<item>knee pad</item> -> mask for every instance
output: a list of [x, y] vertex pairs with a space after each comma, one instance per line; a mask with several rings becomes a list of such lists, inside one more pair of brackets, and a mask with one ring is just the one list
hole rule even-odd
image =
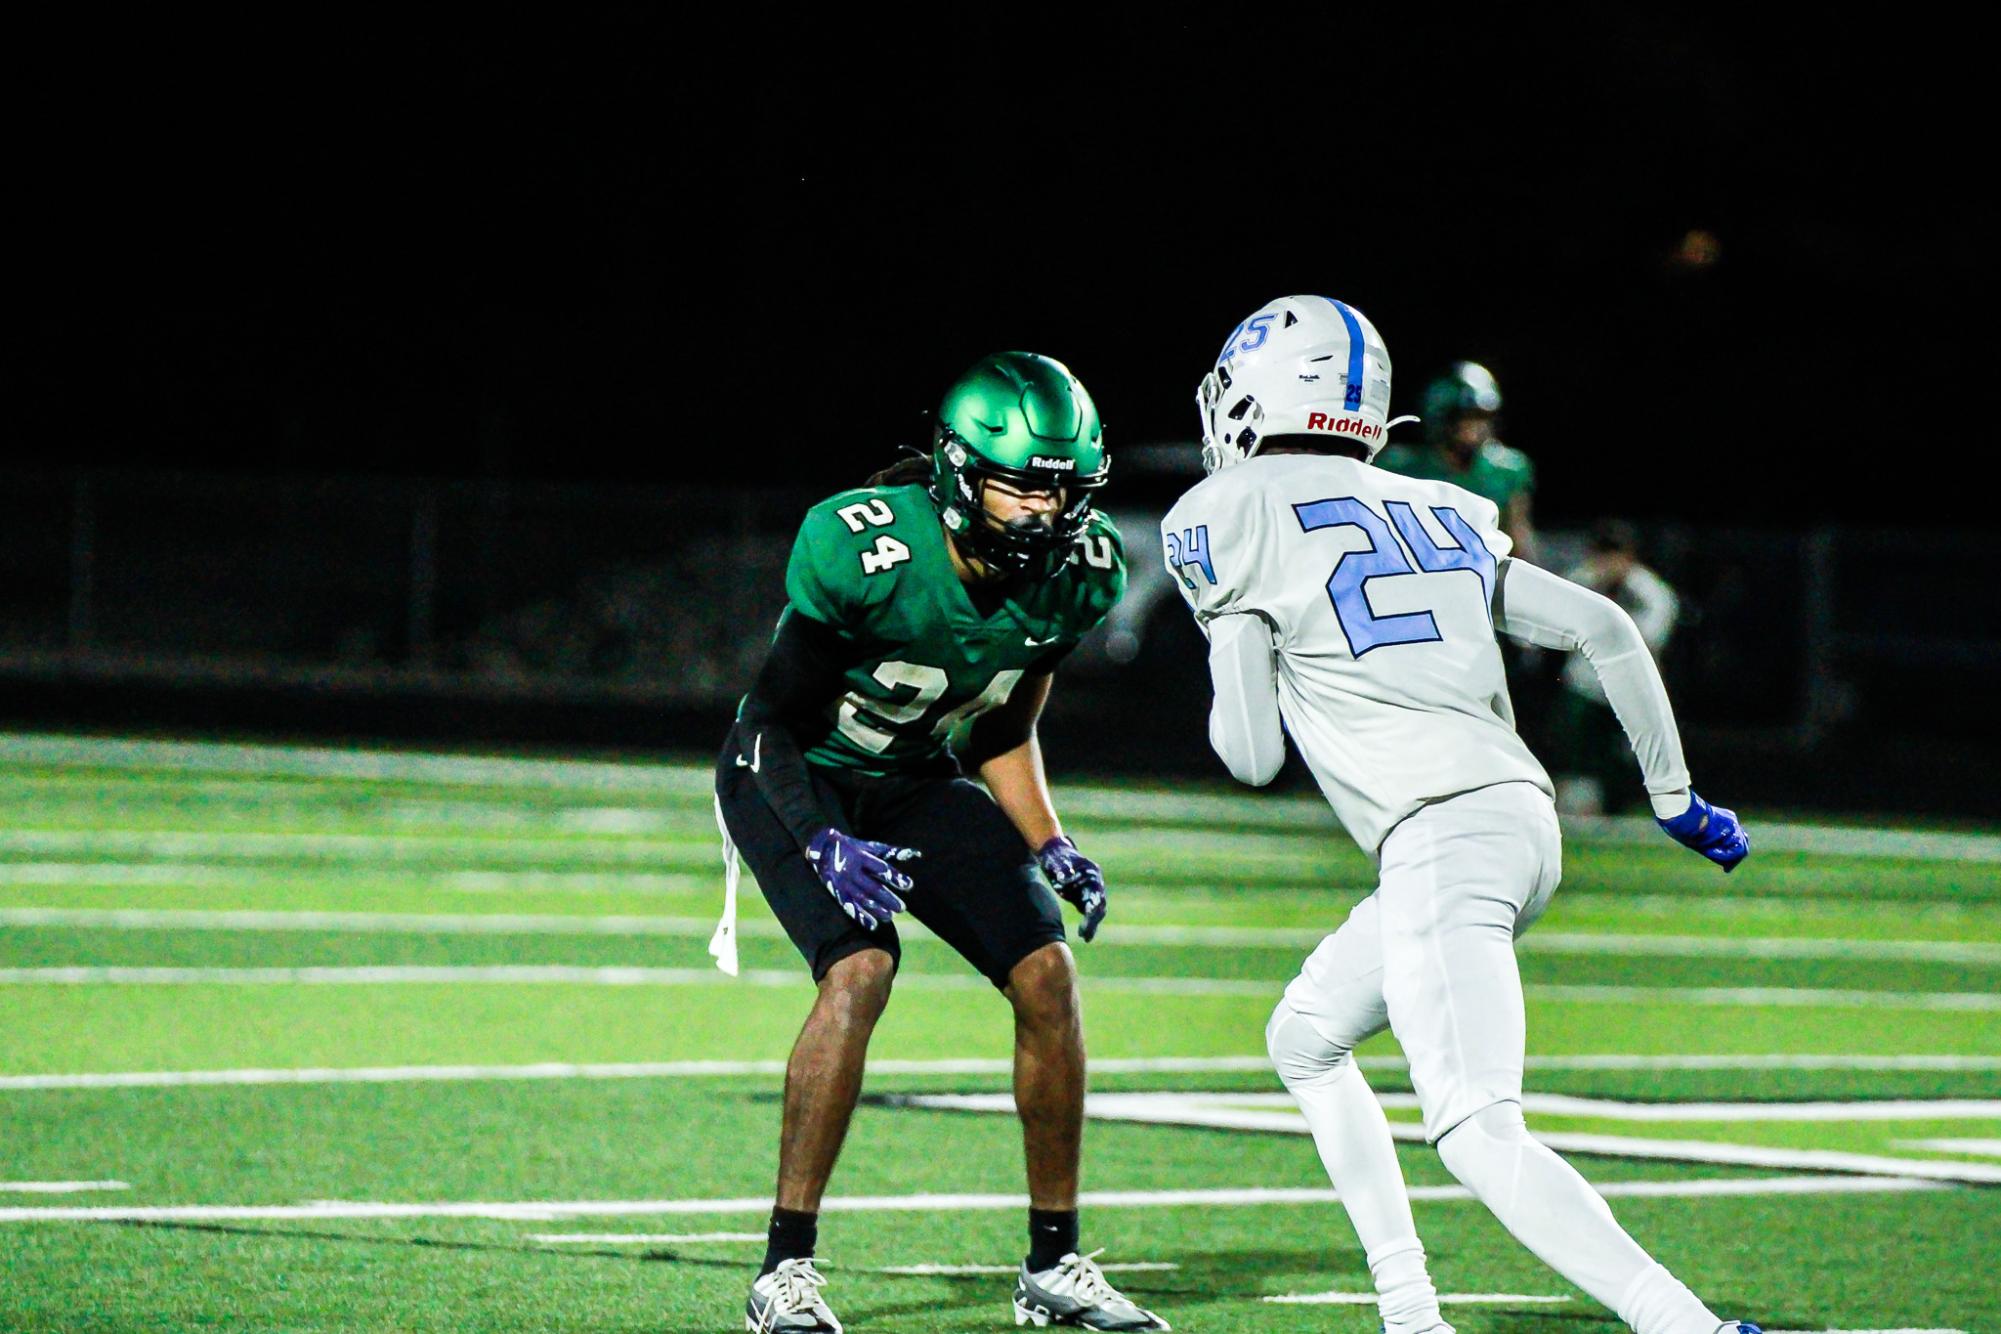
[[1350, 1064], [1350, 1051], [1329, 1041], [1307, 1020], [1296, 1011], [1282, 998], [1272, 1013], [1266, 1029], [1267, 1050], [1281, 1080], [1290, 1088], [1320, 1081], [1337, 1074]]
[[1459, 1123], [1438, 1140], [1436, 1147], [1441, 1159], [1456, 1178], [1479, 1194], [1483, 1183], [1500, 1171], [1512, 1176], [1515, 1157], [1524, 1144], [1533, 1142], [1527, 1132], [1521, 1105], [1513, 1100], [1491, 1103]]

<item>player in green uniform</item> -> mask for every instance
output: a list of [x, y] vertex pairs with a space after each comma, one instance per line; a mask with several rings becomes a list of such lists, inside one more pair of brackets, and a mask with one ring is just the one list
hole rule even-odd
[[1495, 424], [1502, 402], [1497, 383], [1488, 369], [1474, 362], [1461, 362], [1425, 388], [1421, 411], [1426, 437], [1423, 447], [1395, 444], [1387, 446], [1376, 461], [1379, 467], [1410, 477], [1448, 481], [1495, 503], [1501, 514], [1501, 526], [1513, 542], [1516, 556], [1534, 560], [1535, 542], [1531, 508], [1535, 469], [1527, 456], [1495, 439]]
[[1064, 1323], [1099, 1329], [1166, 1329], [1166, 1324], [1120, 1295], [1078, 1245], [1076, 1208], [1085, 1058], [1075, 972], [1056, 894], [1082, 910], [1081, 937], [1090, 941], [1107, 909], [1103, 877], [1063, 834], [1049, 794], [1035, 729], [1056, 665], [1114, 606], [1127, 578], [1119, 533], [1090, 503], [1108, 468], [1097, 413], [1087, 393], [1060, 362], [1016, 351], [982, 359], [950, 388], [940, 409], [931, 452], [812, 507], [802, 524], [786, 573], [788, 608], [719, 760], [716, 796], [725, 831], [814, 975], [820, 992], [788, 1061], [777, 1193], [765, 1262], [746, 1303], [750, 1331], [839, 1331], [812, 1262], [819, 1206], [858, 1096], [868, 1039], [888, 1000], [901, 949], [893, 916], [906, 910], [987, 976], [1014, 1007], [1014, 1086], [1025, 1134], [1031, 1247], [1016, 1280], [1016, 1323]]

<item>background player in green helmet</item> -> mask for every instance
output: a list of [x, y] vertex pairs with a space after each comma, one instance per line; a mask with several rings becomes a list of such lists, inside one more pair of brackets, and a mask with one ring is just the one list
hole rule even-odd
[[1503, 402], [1496, 380], [1484, 366], [1471, 361], [1457, 363], [1425, 388], [1420, 412], [1425, 430], [1424, 446], [1388, 445], [1376, 462], [1384, 469], [1414, 478], [1448, 481], [1495, 503], [1516, 555], [1533, 561], [1536, 554], [1531, 511], [1535, 469], [1527, 456], [1495, 439], [1496, 421]]
[[820, 992], [788, 1062], [776, 1203], [765, 1262], [746, 1303], [749, 1330], [839, 1331], [812, 1263], [819, 1206], [858, 1096], [868, 1039], [887, 1002], [901, 951], [893, 916], [906, 910], [986, 976], [1010, 1001], [1015, 1014], [1015, 1092], [1024, 1127], [1032, 1241], [1014, 1290], [1017, 1322], [1128, 1330], [1167, 1327], [1118, 1293], [1078, 1245], [1076, 1206], [1085, 1058], [1075, 972], [1055, 895], [1078, 906], [1089, 941], [1106, 913], [1104, 878], [1064, 835], [1050, 799], [1035, 729], [1056, 665], [1119, 599], [1127, 578], [1119, 533], [1090, 503], [1108, 470], [1097, 411], [1085, 389], [1058, 361], [1013, 351], [979, 361], [944, 396], [929, 457], [909, 460], [811, 508], [802, 524], [785, 577], [789, 606], [718, 762], [717, 805], [728, 839], [751, 867], [772, 910], [810, 966]]

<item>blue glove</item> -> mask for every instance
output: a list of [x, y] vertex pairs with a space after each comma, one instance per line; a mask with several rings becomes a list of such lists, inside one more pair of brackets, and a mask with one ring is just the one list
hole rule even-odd
[[890, 864], [920, 857], [919, 851], [853, 837], [829, 826], [815, 834], [804, 853], [821, 880], [849, 917], [870, 931], [907, 906], [898, 892], [909, 892], [913, 886], [911, 878]]
[[1673, 839], [1718, 864], [1727, 873], [1750, 854], [1750, 840], [1732, 810], [1713, 806], [1691, 791], [1691, 804], [1686, 812], [1670, 820], [1656, 819], [1657, 824]]
[[1078, 932], [1084, 942], [1092, 941], [1107, 911], [1108, 901], [1103, 875], [1097, 865], [1082, 855], [1068, 837], [1059, 835], [1045, 842], [1036, 852], [1037, 862], [1058, 894], [1079, 909], [1084, 918]]

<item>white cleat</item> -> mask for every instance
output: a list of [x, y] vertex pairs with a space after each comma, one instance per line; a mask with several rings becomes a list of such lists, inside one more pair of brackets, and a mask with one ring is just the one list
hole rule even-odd
[[745, 1308], [745, 1328], [748, 1334], [843, 1334], [843, 1327], [819, 1293], [828, 1281], [818, 1273], [809, 1257], [782, 1261], [772, 1273], [759, 1276], [752, 1284]]
[[1049, 1269], [1031, 1273], [1025, 1261], [1018, 1275], [1013, 1301], [1015, 1325], [1045, 1327], [1053, 1324], [1102, 1331], [1168, 1331], [1172, 1327], [1157, 1315], [1136, 1305], [1110, 1284], [1094, 1260], [1102, 1250], [1085, 1255], [1070, 1253]]

